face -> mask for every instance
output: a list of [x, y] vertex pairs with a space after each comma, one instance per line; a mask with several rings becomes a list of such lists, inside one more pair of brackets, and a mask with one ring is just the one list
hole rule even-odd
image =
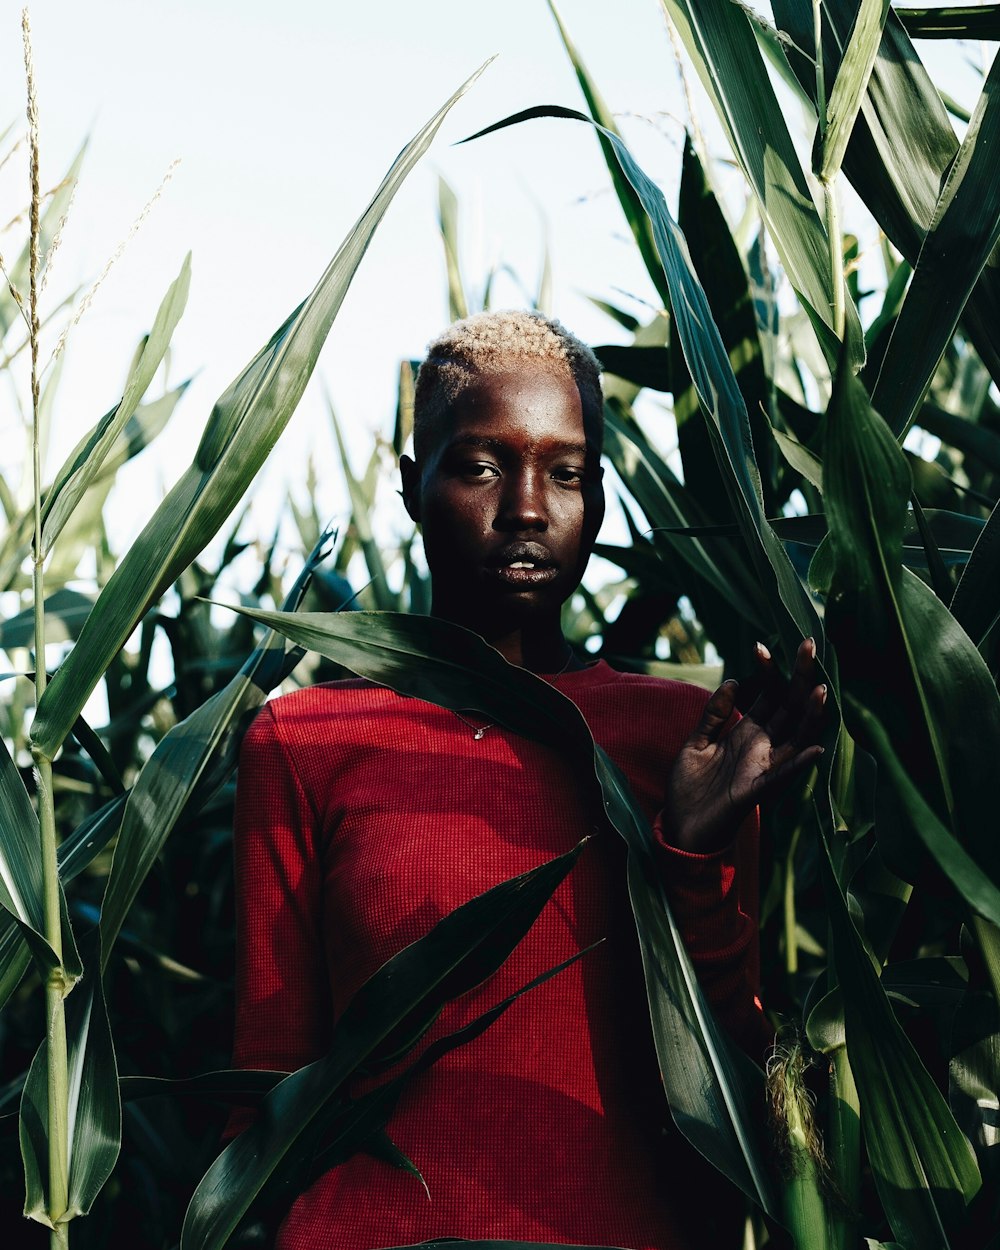
[[580, 582], [603, 516], [603, 495], [597, 440], [599, 413], [586, 413], [576, 384], [569, 371], [547, 364], [521, 362], [507, 372], [482, 376], [453, 403], [432, 436], [420, 465], [402, 458], [404, 497], [410, 515], [422, 525], [424, 547], [432, 579], [434, 613], [466, 625], [489, 637], [530, 624], [558, 620], [559, 608]]

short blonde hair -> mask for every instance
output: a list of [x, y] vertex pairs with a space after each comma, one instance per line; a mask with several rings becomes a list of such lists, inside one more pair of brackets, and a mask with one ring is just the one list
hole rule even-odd
[[511, 310], [479, 313], [454, 323], [428, 345], [427, 355], [417, 376], [414, 406], [414, 452], [420, 457], [427, 433], [453, 402], [481, 376], [503, 372], [519, 361], [549, 362], [568, 368], [580, 392], [586, 412], [586, 399], [592, 400], [599, 431], [602, 423], [603, 399], [600, 383], [600, 365], [594, 353], [559, 322], [536, 312]]

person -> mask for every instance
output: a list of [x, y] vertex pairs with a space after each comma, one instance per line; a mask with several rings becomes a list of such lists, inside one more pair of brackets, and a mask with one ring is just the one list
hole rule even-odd
[[[236, 1066], [291, 1071], [321, 1056], [350, 996], [381, 964], [471, 897], [574, 846], [583, 835], [599, 830], [521, 943], [493, 977], [443, 1010], [432, 1037], [451, 1033], [553, 966], [604, 938], [600, 945], [519, 1000], [475, 1040], [452, 1051], [408, 1086], [387, 1125], [388, 1139], [419, 1171], [425, 1184], [373, 1147], [323, 1175], [296, 1199], [277, 1236], [278, 1250], [368, 1250], [452, 1237], [675, 1250], [689, 1245], [698, 1167], [692, 1150], [668, 1132], [625, 878], [623, 842], [588, 807], [567, 759], [470, 713], [450, 711], [358, 679], [300, 690], [267, 703], [245, 736], [239, 772], [235, 836], [238, 919]], [[598, 741], [624, 773], [654, 826], [660, 869], [694, 966], [719, 1019], [758, 1058], [769, 1034], [757, 997], [756, 804], [815, 759], [825, 688], [817, 684], [813, 640], [801, 644], [787, 690], [764, 647], [757, 648], [764, 691], [751, 713], [736, 722], [734, 682], [708, 696], [697, 687], [582, 662], [563, 638], [560, 610], [580, 582], [603, 518], [599, 363], [564, 327], [533, 312], [484, 313], [458, 322], [431, 344], [416, 384], [413, 458], [401, 457], [404, 506], [420, 526], [432, 585], [432, 615], [476, 631], [511, 663], [532, 670], [576, 703]]]

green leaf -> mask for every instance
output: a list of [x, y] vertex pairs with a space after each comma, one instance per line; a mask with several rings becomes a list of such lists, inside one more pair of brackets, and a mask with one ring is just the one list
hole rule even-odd
[[863, 99], [880, 44], [882, 32], [890, 8], [889, 0], [861, 0], [851, 37], [836, 75], [834, 85], [827, 104], [825, 128], [818, 137], [814, 168], [821, 178], [831, 182], [839, 173], [850, 136]]
[[47, 555], [88, 487], [100, 471], [106, 458], [114, 448], [148, 388], [168, 349], [171, 337], [186, 304], [190, 282], [190, 252], [185, 258], [178, 276], [170, 286], [159, 308], [149, 335], [130, 372], [119, 404], [101, 419], [94, 428], [77, 446], [60, 469], [45, 496], [42, 507], [43, 553]]
[[287, 1077], [265, 1097], [258, 1120], [223, 1151], [199, 1183], [187, 1212], [181, 1236], [181, 1250], [219, 1250], [266, 1181], [305, 1130], [353, 1072], [415, 1009], [430, 1016], [444, 1002], [469, 990], [494, 972], [519, 942], [579, 856], [583, 842], [573, 850], [483, 893], [441, 919], [427, 935], [403, 949], [367, 980], [336, 1021], [330, 1049], [323, 1058]]
[[599, 127], [597, 135], [616, 194], [648, 274], [660, 298], [666, 307], [669, 298], [648, 218], [631, 184], [623, 172], [605, 132], [619, 136], [617, 125], [572, 41], [553, 0], [546, 1], [556, 23], [560, 37], [573, 67], [591, 118]]
[[945, 1101], [896, 1020], [873, 963], [851, 919], [842, 890], [835, 877], [825, 834], [821, 832], [821, 859], [834, 944], [834, 958], [843, 1000], [847, 1050], [860, 1097], [865, 1143], [876, 1185], [895, 1237], [908, 1250], [941, 1250], [949, 1244], [945, 1228], [956, 1219], [982, 1183], [973, 1153], [959, 1129]]
[[[772, 404], [771, 384], [765, 369], [755, 305], [743, 259], [690, 138], [685, 143], [677, 218], [690, 253], [693, 267], [704, 290], [746, 407], [760, 476], [765, 508], [770, 514], [780, 511], [776, 490], [777, 458], [768, 436], [769, 424], [767, 416]], [[684, 479], [710, 516], [729, 507], [712, 449], [710, 434], [701, 419], [691, 420], [701, 409], [683, 358], [682, 345], [675, 334], [670, 345], [674, 358], [673, 412], [678, 429], [678, 443], [684, 467]]]
[[[827, 238], [750, 24], [741, 6], [729, 0], [661, 0], [662, 6], [675, 24], [728, 135], [732, 149], [755, 195], [760, 213], [790, 281], [808, 314], [827, 359], [832, 363], [838, 355], [838, 341], [833, 329], [833, 295]], [[855, 310], [848, 300], [848, 336], [852, 362], [860, 365], [864, 354], [862, 334]]]
[[[1000, 849], [990, 833], [994, 788], [978, 761], [1000, 751], [1000, 702], [992, 677], [970, 638], [931, 590], [901, 565], [901, 546], [911, 479], [907, 463], [886, 423], [871, 409], [862, 386], [846, 368], [837, 377], [827, 418], [824, 470], [825, 497], [836, 568], [827, 605], [826, 625], [836, 646], [844, 689], [880, 721], [905, 769], [941, 822], [950, 829], [991, 879], [1000, 879]], [[910, 840], [897, 842], [887, 822], [878, 832], [886, 863], [898, 875], [912, 882], [921, 872], [925, 858]], [[864, 743], [864, 724], [856, 725]]]
[[967, 39], [1000, 40], [1000, 5], [991, 4], [972, 6], [952, 6], [933, 8], [896, 8], [895, 13], [911, 38], [934, 39]]
[[822, 492], [823, 486], [822, 472], [823, 468], [821, 459], [807, 447], [795, 438], [772, 426], [771, 433], [784, 457], [793, 469]]
[[[128, 796], [102, 904], [100, 924], [104, 961], [106, 964], [127, 912], [162, 848], [183, 814], [192, 815], [234, 771], [244, 732], [269, 693], [295, 666], [303, 653], [289, 649], [270, 631], [228, 684], [166, 733], [142, 768]], [[285, 600], [285, 610], [293, 610], [300, 604], [318, 563], [325, 557], [330, 531], [323, 532]]]
[[[910, 264], [914, 263], [938, 201], [940, 190], [959, 146], [939, 91], [928, 74], [894, 10], [886, 21], [878, 54], [844, 160], [844, 172], [885, 233]], [[965, 310], [964, 322], [977, 351], [994, 378], [1000, 378], [1000, 347], [995, 342], [995, 327], [1000, 317], [1000, 269], [987, 265]], [[775, 19], [791, 40], [785, 45], [792, 66], [808, 95], [815, 97], [815, 68], [796, 48], [813, 48], [811, 0], [772, 0]], [[858, 8], [857, 0], [823, 0], [824, 65], [834, 68], [839, 62], [840, 47], [846, 43]]]
[[397, 597], [389, 585], [380, 548], [374, 537], [371, 521], [371, 515], [374, 504], [374, 491], [366, 488], [367, 483], [360, 481], [353, 473], [340, 426], [330, 398], [326, 395], [327, 408], [334, 432], [351, 506], [351, 520], [357, 540], [361, 548], [371, 581], [371, 589], [376, 608], [380, 610], [396, 610], [400, 606]]
[[[916, 415], [939, 361], [954, 333], [966, 303], [1000, 236], [1000, 105], [995, 98], [1000, 85], [1000, 64], [994, 61], [957, 156], [949, 169], [915, 265], [913, 276], [899, 312], [872, 397], [873, 404], [886, 415], [895, 434], [901, 438]], [[921, 350], [914, 354], [913, 343], [920, 343]]]
[[[44, 603], [45, 643], [57, 643], [75, 640], [94, 604], [93, 597], [72, 589], [63, 587], [46, 597]], [[17, 648], [32, 648], [34, 644], [34, 609], [29, 607], [0, 623], [0, 647], [6, 650]]]
[[[794, 655], [802, 636], [823, 637], [818, 617], [785, 550], [767, 521], [746, 409], [731, 366], [703, 290], [693, 269], [683, 235], [671, 216], [661, 191], [642, 171], [618, 136], [607, 134], [620, 163], [650, 218], [657, 247], [668, 283], [675, 328], [710, 431], [725, 485], [753, 562], [753, 570], [775, 618], [775, 624], [788, 656]], [[589, 121], [582, 114], [556, 106], [543, 106], [520, 112], [473, 135], [472, 139], [534, 117], [555, 117]]]
[[[757, 588], [737, 561], [721, 559], [707, 545], [691, 534], [691, 522], [704, 520], [693, 499], [634, 423], [625, 423], [610, 403], [605, 409], [605, 453], [653, 528], [664, 535], [671, 547], [699, 578], [705, 580], [743, 616], [761, 626], [766, 622], [766, 607], [760, 603]], [[677, 527], [684, 535], [683, 539], [671, 539], [672, 527]]]
[[375, 195], [306, 300], [286, 320], [215, 405], [192, 464], [169, 493], [111, 577], [82, 632], [75, 649], [54, 676], [38, 706], [31, 738], [42, 755], [52, 759], [99, 679], [148, 608], [213, 537], [244, 494], [295, 409], [313, 369], [320, 350], [371, 238], [399, 187], [432, 140], [447, 113], [478, 77], [482, 68], [457, 91], [400, 153]]
[[443, 177], [438, 177], [439, 226], [445, 253], [449, 295], [449, 320], [454, 321], [468, 317], [469, 309], [462, 279], [459, 258], [458, 224], [458, 203], [455, 194]]
[[937, 817], [903, 767], [884, 728], [872, 712], [857, 703], [848, 695], [847, 700], [855, 714], [865, 726], [867, 742], [894, 789], [909, 826], [931, 854], [941, 871], [972, 909], [993, 923], [1000, 925], [1000, 890], [983, 872]]
[[60, 969], [66, 993], [83, 972], [61, 888], [59, 896], [63, 948], [61, 961], [45, 935], [46, 930], [40, 830], [38, 820], [19, 773], [4, 743], [0, 742], [0, 906], [10, 915], [20, 931], [43, 976]]
[[[61, 881], [66, 884], [87, 867], [117, 833], [124, 807], [124, 796], [117, 796], [80, 824], [57, 848], [57, 860]], [[31, 955], [23, 934], [15, 919], [5, 911], [0, 910], [0, 1009], [4, 1006], [31, 964]]]
[[965, 569], [955, 589], [950, 606], [952, 614], [978, 646], [982, 646], [991, 630], [1000, 618], [1000, 504], [993, 510], [972, 551]]
[[[87, 1214], [114, 1167], [121, 1145], [121, 1111], [115, 1055], [103, 989], [100, 959], [95, 945], [88, 951], [87, 972], [65, 1005], [68, 1048], [68, 1144], [69, 1178], [66, 1220]], [[32, 1062], [22, 1096], [19, 1130], [26, 1182], [25, 1215], [51, 1227], [46, 1181], [48, 1176], [47, 1112], [47, 1048], [43, 1041]]]
[[639, 935], [655, 1042], [671, 1113], [687, 1138], [735, 1183], [771, 1213], [775, 1207], [765, 1160], [762, 1073], [734, 1046], [717, 1025], [699, 987], [651, 859], [652, 833], [624, 778], [594, 741], [578, 708], [550, 685], [524, 669], [509, 664], [477, 635], [443, 620], [394, 614], [289, 614], [235, 609], [355, 672], [407, 696], [422, 698], [447, 708], [481, 713], [515, 733], [542, 742], [566, 756], [578, 767], [581, 784], [592, 787], [595, 809], [599, 804], [628, 845], [628, 886]]

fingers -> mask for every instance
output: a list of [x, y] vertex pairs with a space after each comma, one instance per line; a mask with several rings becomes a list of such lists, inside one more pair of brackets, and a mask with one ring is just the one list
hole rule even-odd
[[803, 640], [797, 650], [790, 679], [787, 683], [773, 662], [769, 650], [761, 642], [755, 646], [755, 658], [762, 671], [763, 683], [761, 693], [748, 714], [767, 732], [773, 743], [809, 741], [821, 723], [826, 694], [826, 688], [817, 684], [816, 641], [811, 637]]
[[722, 684], [711, 696], [705, 706], [700, 722], [691, 739], [695, 746], [701, 748], [714, 742], [718, 739], [723, 728], [729, 721], [735, 708], [738, 682], [731, 679]]
[[795, 777], [816, 763], [824, 753], [822, 745], [814, 744], [803, 749], [773, 768], [760, 774], [752, 788], [753, 792], [752, 801], [754, 805], [765, 803], [783, 791]]

